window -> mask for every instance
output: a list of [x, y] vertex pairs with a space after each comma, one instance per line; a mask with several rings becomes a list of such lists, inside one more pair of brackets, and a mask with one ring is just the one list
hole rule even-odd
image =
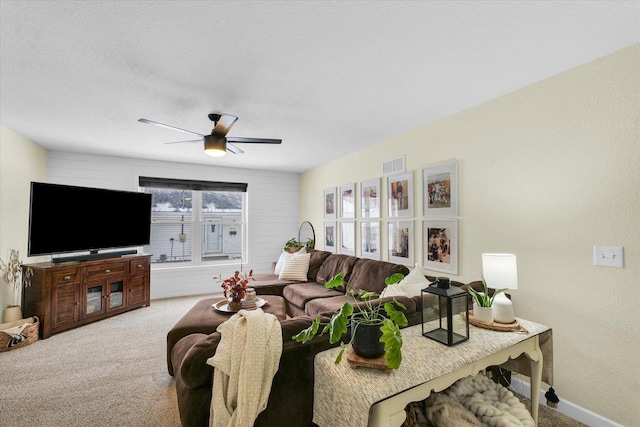
[[246, 247], [245, 226], [246, 184], [180, 180], [140, 177], [140, 185], [148, 193], [152, 195], [151, 237], [149, 245], [144, 247], [144, 251], [152, 254], [152, 263], [163, 264], [187, 263], [194, 265], [209, 263], [223, 263], [232, 260], [244, 260]]

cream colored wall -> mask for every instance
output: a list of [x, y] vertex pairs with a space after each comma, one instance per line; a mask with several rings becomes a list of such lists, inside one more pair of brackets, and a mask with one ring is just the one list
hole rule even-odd
[[[47, 154], [45, 149], [31, 142], [4, 126], [0, 125], [0, 258], [6, 261], [8, 249], [16, 249], [20, 251], [20, 256], [23, 261], [37, 260], [37, 258], [27, 259], [30, 181], [46, 181], [47, 163]], [[0, 293], [0, 312], [3, 312], [5, 307], [10, 304], [7, 288], [3, 281]]]
[[[553, 327], [555, 388], [562, 398], [623, 425], [636, 425], [640, 415], [637, 397], [640, 392], [640, 309], [640, 173], [640, 44], [626, 49], [479, 106], [304, 173], [301, 179], [301, 220], [310, 220], [317, 230], [323, 230], [323, 189], [382, 176], [382, 161], [406, 154], [406, 170], [414, 171], [414, 183], [419, 180], [422, 166], [454, 157], [459, 161], [460, 200], [459, 231], [459, 275], [453, 278], [465, 282], [481, 278], [481, 252], [512, 252], [518, 256], [519, 290], [512, 292], [516, 315]], [[594, 244], [624, 246], [625, 269], [593, 266], [592, 248]], [[414, 235], [420, 239], [421, 198], [415, 197]], [[422, 243], [417, 244], [417, 260], [422, 260]], [[418, 181], [413, 192], [418, 194], [422, 186]]]

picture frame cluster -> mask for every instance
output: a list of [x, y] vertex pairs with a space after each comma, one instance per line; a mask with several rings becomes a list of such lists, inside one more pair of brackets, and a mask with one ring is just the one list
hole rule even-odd
[[[458, 162], [455, 158], [421, 167], [418, 183], [414, 182], [415, 171], [405, 171], [386, 176], [363, 180], [359, 184], [351, 183], [324, 189], [324, 249], [331, 252], [354, 255], [358, 252], [360, 257], [380, 260], [384, 258], [389, 261], [412, 266], [416, 265], [416, 251], [421, 248], [423, 268], [458, 275], [458, 217], [459, 213]], [[415, 221], [421, 223], [421, 231], [414, 228]], [[386, 228], [386, 243], [382, 238], [381, 231]], [[415, 206], [422, 206], [421, 212], [416, 214]]]

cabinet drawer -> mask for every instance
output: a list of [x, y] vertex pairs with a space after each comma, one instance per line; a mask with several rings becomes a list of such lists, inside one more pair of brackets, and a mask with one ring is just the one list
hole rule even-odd
[[86, 267], [87, 278], [92, 278], [97, 276], [114, 275], [121, 275], [125, 274], [125, 268], [127, 263], [121, 261], [117, 262], [105, 263], [98, 265]]
[[133, 260], [129, 262], [129, 273], [132, 274], [142, 274], [148, 271], [149, 266], [149, 262], [148, 259], [139, 259], [137, 260]]
[[71, 267], [67, 268], [58, 269], [54, 270], [53, 275], [53, 286], [72, 284], [80, 282], [80, 269]]

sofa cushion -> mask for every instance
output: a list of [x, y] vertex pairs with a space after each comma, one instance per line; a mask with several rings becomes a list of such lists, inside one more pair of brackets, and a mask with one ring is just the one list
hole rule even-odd
[[[326, 259], [320, 267], [316, 276], [316, 282], [323, 285], [337, 274], [343, 271], [343, 280], [348, 282], [351, 276], [352, 270], [358, 259], [357, 257], [343, 254], [332, 254], [326, 258]], [[344, 289], [342, 289], [343, 293]]]
[[319, 270], [322, 265], [325, 261], [332, 253], [327, 251], [317, 250], [314, 249], [308, 252], [311, 254], [309, 267], [308, 276], [309, 281], [315, 281]]
[[305, 252], [285, 253], [284, 262], [279, 277], [282, 280], [294, 280], [304, 282], [308, 281], [307, 276], [309, 268], [310, 258], [310, 254]]
[[308, 283], [297, 283], [286, 286], [283, 290], [283, 296], [290, 305], [294, 305], [300, 308], [304, 308], [307, 302], [313, 299], [322, 299], [335, 296], [343, 295], [343, 293], [332, 289], [328, 289], [322, 285], [316, 282], [310, 282]]
[[409, 274], [409, 270], [406, 266], [398, 264], [382, 261], [367, 259], [358, 259], [348, 280], [349, 288], [355, 290], [361, 289], [378, 293], [379, 295], [386, 286], [385, 279], [395, 273], [400, 273], [406, 276]]
[[284, 287], [292, 283], [298, 283], [294, 280], [281, 280], [278, 275], [271, 273], [265, 273], [263, 274], [254, 274], [254, 280], [249, 282], [249, 287], [253, 287], [258, 295], [273, 295], [282, 296], [282, 291]]

